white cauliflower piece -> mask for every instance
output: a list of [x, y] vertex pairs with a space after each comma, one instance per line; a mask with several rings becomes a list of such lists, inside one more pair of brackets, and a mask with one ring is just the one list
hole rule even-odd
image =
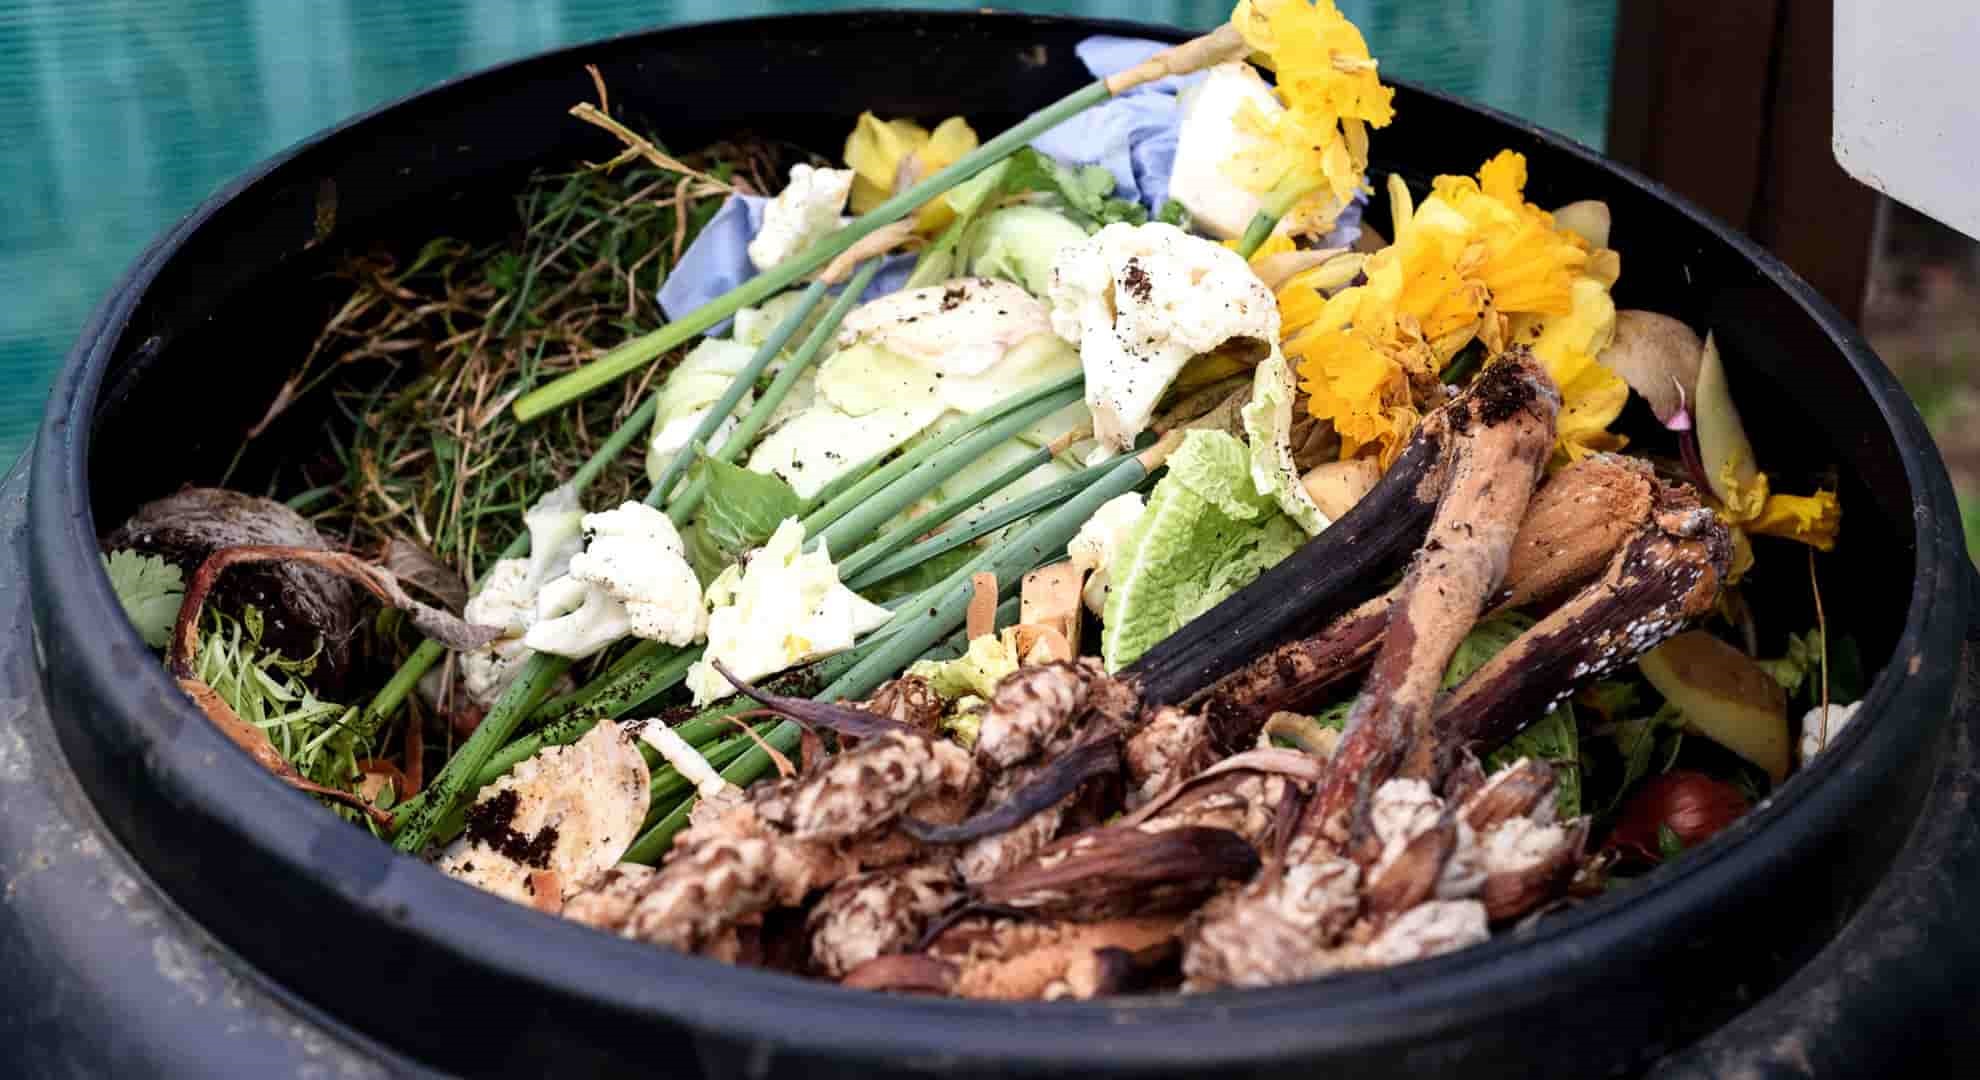
[[443, 873], [521, 904], [532, 903], [532, 870], [553, 873], [562, 893], [571, 894], [597, 873], [614, 865], [637, 834], [648, 808], [650, 773], [642, 754], [616, 722], [601, 722], [576, 743], [542, 750], [481, 791], [470, 811], [467, 832], [447, 847], [436, 865]]
[[[582, 510], [576, 488], [567, 482], [543, 496], [524, 513], [524, 524], [532, 540], [527, 565], [526, 587], [532, 591], [544, 583], [567, 572], [570, 561], [583, 547]], [[469, 622], [478, 621], [469, 615]]]
[[536, 619], [524, 637], [531, 649], [577, 659], [588, 656], [627, 634], [684, 647], [699, 638], [702, 628], [701, 593], [677, 530], [665, 514], [640, 502], [626, 502], [617, 509], [584, 515], [581, 525], [589, 539], [584, 551], [572, 558], [568, 574], [545, 585], [538, 593]]
[[1828, 707], [1826, 730], [1823, 721], [1823, 707], [1819, 705], [1807, 712], [1802, 720], [1799, 742], [1800, 761], [1805, 764], [1810, 761], [1835, 740], [1846, 725], [1856, 714], [1862, 704], [1860, 701], [1846, 705], [1831, 703]]
[[818, 168], [801, 163], [793, 166], [786, 187], [765, 206], [762, 225], [747, 247], [748, 258], [758, 270], [767, 270], [803, 251], [839, 226], [855, 174], [851, 169]]
[[1085, 606], [1097, 616], [1102, 614], [1111, 580], [1111, 565], [1120, 549], [1146, 509], [1143, 496], [1130, 492], [1116, 497], [1101, 505], [1068, 544], [1067, 554], [1072, 564], [1088, 574], [1082, 595]]
[[1148, 424], [1164, 391], [1192, 358], [1236, 342], [1264, 357], [1279, 337], [1279, 317], [1274, 297], [1236, 252], [1163, 223], [1116, 224], [1105, 227], [1079, 247], [1066, 249], [1053, 270], [1051, 289], [1053, 331], [1080, 348], [1086, 379], [1086, 398], [1100, 442], [1124, 450]]
[[823, 545], [803, 553], [804, 531], [797, 518], [787, 518], [763, 547], [749, 554], [741, 565], [727, 568], [707, 587], [708, 640], [703, 659], [688, 670], [687, 685], [699, 706], [735, 693], [734, 688], [713, 665], [718, 660], [739, 679], [754, 680], [852, 646], [859, 635], [878, 628], [891, 618], [890, 610], [865, 600], [840, 583], [836, 569]]
[[1048, 307], [1016, 283], [971, 276], [935, 286], [895, 292], [866, 303], [846, 316], [837, 338], [841, 347], [863, 341], [924, 364], [946, 377], [981, 375], [1003, 358], [1004, 354], [1028, 338], [1054, 330]]
[[1198, 228], [1222, 240], [1241, 236], [1260, 208], [1260, 198], [1224, 174], [1224, 164], [1265, 138], [1255, 132], [1263, 128], [1238, 123], [1239, 116], [1255, 109], [1259, 118], [1267, 121], [1285, 110], [1249, 62], [1231, 61], [1208, 68], [1203, 77], [1180, 96], [1176, 153], [1169, 183], [1169, 195], [1183, 205]]
[[[498, 560], [464, 608], [463, 617], [471, 624], [502, 628], [503, 635], [484, 647], [460, 653], [461, 688], [472, 702], [484, 708], [491, 707], [512, 682], [531, 652], [522, 639], [535, 619], [537, 596], [543, 584], [564, 574], [573, 556], [582, 549], [581, 511], [575, 489], [565, 484], [544, 495], [524, 513], [524, 521], [532, 539], [529, 557]], [[437, 701], [441, 684], [436, 676], [430, 688], [423, 680], [422, 689], [430, 701]]]

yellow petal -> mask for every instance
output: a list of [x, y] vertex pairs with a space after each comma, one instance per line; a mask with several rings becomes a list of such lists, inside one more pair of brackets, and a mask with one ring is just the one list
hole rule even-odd
[[1524, 201], [1523, 190], [1527, 181], [1527, 164], [1522, 154], [1508, 150], [1503, 150], [1480, 167], [1478, 175], [1479, 185], [1485, 195], [1505, 203], [1518, 204]]
[[905, 119], [882, 121], [870, 112], [863, 112], [843, 147], [846, 164], [856, 172], [849, 205], [854, 213], [865, 213], [893, 194], [902, 163], [910, 156], [930, 142], [929, 133], [919, 125]]
[[1840, 522], [1840, 505], [1835, 492], [1821, 490], [1810, 496], [1774, 494], [1767, 496], [1758, 514], [1744, 523], [1743, 527], [1750, 532], [1797, 540], [1825, 552], [1833, 549]]

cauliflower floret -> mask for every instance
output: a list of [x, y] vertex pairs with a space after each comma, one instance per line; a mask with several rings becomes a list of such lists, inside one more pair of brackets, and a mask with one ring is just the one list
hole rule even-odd
[[1823, 708], [1819, 705], [1806, 713], [1802, 721], [1799, 743], [1800, 760], [1805, 764], [1811, 760], [1839, 736], [1842, 730], [1858, 711], [1861, 705], [1861, 701], [1845, 705], [1833, 703], [1829, 704], [1825, 736], [1823, 720]]
[[1097, 616], [1102, 614], [1111, 580], [1111, 563], [1146, 509], [1141, 494], [1129, 492], [1102, 504], [1068, 544], [1067, 554], [1073, 565], [1089, 573], [1082, 593], [1085, 606]]
[[813, 243], [839, 226], [842, 212], [850, 192], [855, 173], [849, 169], [815, 168], [805, 163], [792, 166], [788, 185], [765, 206], [762, 226], [747, 247], [748, 258], [758, 270], [767, 270], [810, 247]]
[[1094, 419], [1096, 437], [1116, 449], [1126, 449], [1149, 423], [1163, 392], [1192, 358], [1236, 342], [1264, 357], [1279, 335], [1279, 317], [1274, 297], [1236, 252], [1163, 223], [1139, 225], [1116, 224], [1105, 227], [1079, 247], [1066, 250], [1052, 272], [1051, 315], [1054, 332], [1079, 346], [1086, 378], [1086, 399]]
[[[485, 708], [492, 706], [514, 679], [531, 652], [522, 639], [535, 619], [537, 596], [543, 584], [564, 574], [573, 556], [582, 549], [581, 512], [574, 487], [563, 485], [539, 499], [523, 516], [532, 540], [529, 557], [498, 560], [464, 608], [462, 617], [471, 624], [501, 628], [504, 635], [485, 646], [460, 654], [461, 687], [471, 701]], [[434, 671], [430, 682], [422, 680], [421, 688], [428, 700], [437, 702], [442, 684], [439, 671]]]
[[1258, 118], [1268, 121], [1285, 110], [1249, 62], [1233, 61], [1210, 67], [1201, 80], [1181, 94], [1176, 151], [1168, 192], [1189, 212], [1194, 223], [1205, 232], [1224, 240], [1241, 236], [1260, 207], [1259, 197], [1225, 175], [1224, 165], [1264, 137], [1254, 132], [1264, 128], [1240, 124], [1237, 117], [1254, 109]]
[[626, 634], [676, 645], [689, 645], [700, 635], [703, 623], [700, 590], [676, 528], [663, 513], [642, 503], [626, 502], [617, 509], [584, 515], [581, 526], [589, 540], [584, 551], [572, 558], [568, 574], [545, 585], [537, 594], [536, 620], [528, 629], [524, 643], [533, 649], [577, 659], [590, 655]]
[[863, 341], [924, 364], [945, 377], [980, 376], [1022, 341], [1054, 330], [1047, 306], [1015, 283], [987, 278], [958, 278], [946, 284], [892, 293], [865, 304], [847, 315], [838, 336], [841, 347]]
[[688, 670], [687, 685], [699, 706], [735, 693], [734, 687], [713, 666], [718, 660], [739, 679], [752, 680], [788, 669], [794, 665], [852, 647], [857, 637], [888, 622], [891, 612], [858, 596], [840, 583], [835, 566], [822, 544], [811, 552], [802, 552], [804, 529], [796, 518], [787, 518], [763, 547], [749, 554], [742, 565], [728, 567], [708, 586], [708, 641], [703, 659]]

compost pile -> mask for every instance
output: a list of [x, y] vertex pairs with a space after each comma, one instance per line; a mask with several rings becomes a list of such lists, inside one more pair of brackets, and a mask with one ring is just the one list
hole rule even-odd
[[[858, 118], [838, 163], [749, 138], [677, 157], [615, 116], [606, 89], [571, 112], [619, 141], [616, 158], [531, 178], [507, 236], [347, 254], [336, 271], [349, 293], [242, 446], [239, 465], [303, 402], [330, 403], [317, 452], [273, 468], [269, 492], [193, 487], [149, 505], [103, 539], [106, 568], [133, 622], [210, 719], [278, 777], [444, 873], [522, 904], [657, 946], [889, 991], [1013, 999], [1274, 984], [1444, 954], [1638, 876], [1718, 833], [1842, 732], [1865, 681], [1853, 646], [1822, 620], [1816, 552], [1834, 549], [1840, 518], [1831, 465], [1748, 442], [1710, 329], [1613, 303], [1623, 266], [1604, 204], [1534, 205], [1522, 156], [1509, 150], [1420, 189], [1368, 175], [1368, 141], [1394, 111], [1361, 35], [1327, 0], [1243, 0], [1224, 28], [1174, 49], [1099, 38], [1082, 52], [1098, 81], [983, 145], [968, 121]], [[1808, 577], [1813, 612], [1756, 610], [1741, 583], [1758, 567]]]

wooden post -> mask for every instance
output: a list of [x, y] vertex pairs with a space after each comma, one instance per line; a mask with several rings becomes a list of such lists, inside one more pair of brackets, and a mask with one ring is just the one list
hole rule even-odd
[[1620, 0], [1608, 152], [1699, 203], [1777, 253], [1852, 320], [1859, 318], [1870, 264], [1878, 195], [1843, 172], [1832, 154], [1833, 7], [1824, 0], [1746, 0], [1707, 5], [1687, 0]]

